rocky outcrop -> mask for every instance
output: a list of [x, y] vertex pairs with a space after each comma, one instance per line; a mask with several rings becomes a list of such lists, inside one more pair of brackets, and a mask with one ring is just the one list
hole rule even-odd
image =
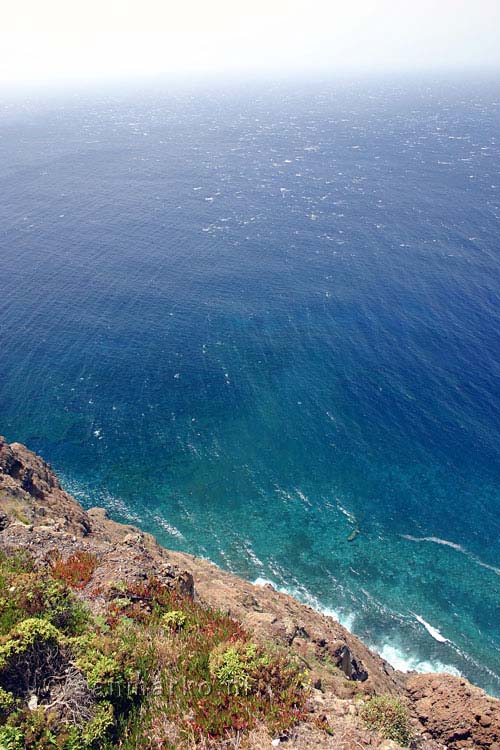
[[310, 724], [298, 730], [297, 737], [304, 735], [304, 742], [296, 742], [296, 747], [367, 747], [381, 744], [356, 721], [356, 694], [361, 693], [392, 694], [407, 702], [415, 722], [415, 744], [423, 750], [435, 750], [444, 747], [500, 750], [500, 703], [463, 680], [444, 675], [406, 675], [397, 671], [334, 620], [273, 589], [270, 585], [258, 587], [191, 555], [163, 549], [153, 537], [134, 527], [114, 522], [103, 509], [95, 508], [86, 511], [62, 487], [48, 464], [20, 444], [9, 444], [0, 437], [0, 547], [9, 550], [25, 548], [40, 565], [46, 564], [55, 550], [64, 560], [76, 552], [90, 552], [99, 561], [85, 588], [78, 593], [97, 611], [104, 600], [119, 596], [121, 583], [142, 584], [152, 575], [169, 587], [213, 607], [227, 612], [263, 641], [273, 641], [295, 653], [310, 673], [314, 687], [312, 711], [326, 717], [331, 725], [340, 727], [336, 739], [326, 740], [323, 732], [313, 736]]
[[26, 549], [37, 562], [45, 563], [54, 552], [65, 558], [80, 550], [95, 555], [99, 563], [87, 588], [104, 597], [123, 582], [142, 583], [151, 575], [183, 594], [194, 596], [193, 576], [188, 570], [174, 563], [167, 552], [153, 538], [134, 527], [115, 523], [109, 519], [105, 510], [96, 509], [86, 512], [76, 500], [63, 490], [49, 465], [19, 444], [8, 445], [0, 436], [0, 546], [9, 549]]
[[80, 505], [67, 493], [63, 490], [58, 480], [49, 465], [22, 445], [17, 443], [7, 444], [4, 438], [0, 437], [0, 501], [4, 515], [10, 511], [12, 517], [27, 521], [31, 524], [43, 524], [45, 520], [57, 525], [59, 529], [85, 537], [90, 531], [90, 523], [87, 515]]
[[464, 680], [450, 675], [436, 675], [420, 674], [410, 676], [407, 681], [407, 688], [414, 712], [422, 727], [425, 735], [439, 740], [452, 750], [474, 747], [492, 750], [500, 750], [500, 702], [485, 695], [483, 691]]

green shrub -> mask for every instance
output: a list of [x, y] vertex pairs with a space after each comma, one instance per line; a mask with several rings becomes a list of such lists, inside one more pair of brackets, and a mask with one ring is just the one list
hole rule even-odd
[[14, 707], [15, 703], [15, 699], [12, 693], [3, 689], [4, 688], [0, 687], [0, 715], [4, 713], [8, 712]]
[[209, 667], [210, 675], [236, 694], [248, 694], [255, 682], [255, 675], [259, 667], [268, 663], [268, 657], [260, 652], [256, 644], [239, 641], [234, 643], [222, 643], [215, 647], [209, 658]]
[[24, 737], [24, 748], [31, 750], [53, 750], [57, 745], [57, 728], [56, 723], [50, 714], [46, 714], [42, 707], [33, 710], [29, 710], [22, 712], [17, 716], [13, 717]]
[[110, 633], [91, 633], [69, 640], [75, 657], [75, 665], [85, 676], [89, 687], [99, 697], [114, 701], [123, 711], [129, 703], [139, 697], [148, 685], [154, 664], [154, 652], [147, 637], [145, 637], [142, 629], [124, 616]]
[[8, 596], [0, 597], [0, 635], [6, 635], [15, 624], [29, 617], [42, 617], [67, 633], [77, 633], [83, 629], [89, 618], [86, 608], [76, 600], [63, 582], [55, 580], [43, 571], [35, 571], [23, 557], [19, 556], [14, 561], [0, 557], [0, 590], [8, 592]]
[[77, 660], [76, 665], [86, 676], [89, 687], [100, 695], [109, 695], [117, 687], [118, 683], [123, 684], [121, 672], [119, 663], [112, 656], [108, 656], [96, 650]]
[[18, 727], [2, 726], [0, 729], [0, 750], [24, 750], [24, 737], [22, 732]]
[[187, 619], [186, 614], [181, 610], [172, 610], [164, 614], [163, 613], [161, 620], [163, 625], [171, 629], [176, 630], [181, 630], [185, 626]]
[[374, 696], [365, 703], [361, 710], [361, 717], [368, 727], [376, 730], [386, 739], [392, 740], [405, 747], [409, 745], [412, 737], [409, 715], [405, 706], [398, 700], [389, 696], [384, 695], [380, 696]]
[[39, 647], [43, 643], [51, 643], [56, 645], [62, 640], [62, 635], [59, 630], [48, 621], [41, 618], [28, 618], [15, 626], [11, 631], [8, 638], [0, 646], [0, 672], [8, 668], [10, 661], [15, 657], [24, 654], [31, 648], [35, 646]]
[[114, 723], [114, 713], [112, 704], [106, 701], [100, 704], [97, 709], [95, 716], [84, 729], [82, 733], [82, 739], [86, 746], [92, 746], [105, 740], [107, 733]]

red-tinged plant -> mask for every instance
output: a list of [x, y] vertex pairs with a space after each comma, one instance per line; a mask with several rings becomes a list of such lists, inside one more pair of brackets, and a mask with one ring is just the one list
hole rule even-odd
[[56, 579], [64, 582], [74, 589], [83, 589], [89, 582], [93, 574], [99, 563], [97, 556], [91, 553], [79, 551], [64, 560], [58, 552], [53, 553], [50, 561], [52, 577]]

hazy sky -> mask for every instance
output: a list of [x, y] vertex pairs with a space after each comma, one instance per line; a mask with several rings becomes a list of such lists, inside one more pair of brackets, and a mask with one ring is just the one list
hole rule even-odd
[[322, 71], [441, 68], [500, 66], [500, 0], [310, 0], [98, 0], [5, 0], [0, 21], [0, 83], [126, 77], [162, 73], [216, 73]]

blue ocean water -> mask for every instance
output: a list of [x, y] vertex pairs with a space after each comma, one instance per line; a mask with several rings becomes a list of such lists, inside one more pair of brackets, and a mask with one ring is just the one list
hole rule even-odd
[[498, 387], [499, 380], [500, 86], [493, 78], [296, 83], [154, 88], [2, 101], [0, 125], [0, 432], [41, 452], [85, 505], [105, 505], [113, 515], [149, 529], [168, 547], [190, 551], [252, 580], [267, 581], [338, 617], [397, 666], [458, 671], [495, 694], [500, 694], [500, 521]]

